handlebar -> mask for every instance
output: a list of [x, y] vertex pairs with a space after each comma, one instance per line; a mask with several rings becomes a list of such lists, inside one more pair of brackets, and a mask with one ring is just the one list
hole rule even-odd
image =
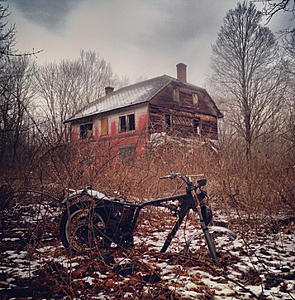
[[[170, 174], [160, 177], [160, 179], [168, 179], [166, 178], [172, 179], [179, 178], [181, 179], [189, 186], [193, 185], [193, 183], [191, 179], [191, 177], [202, 177], [205, 175], [203, 174], [198, 174], [188, 175], [180, 173], [170, 173]], [[199, 187], [206, 185], [206, 179], [202, 179], [197, 181], [198, 185], [197, 188], [201, 188]]]
[[170, 174], [160, 177], [160, 179], [164, 179], [168, 178], [173, 179], [178, 177], [180, 178], [187, 177], [185, 178], [196, 177], [202, 177], [205, 175], [203, 174], [196, 174], [188, 175], [180, 173], [170, 173]]

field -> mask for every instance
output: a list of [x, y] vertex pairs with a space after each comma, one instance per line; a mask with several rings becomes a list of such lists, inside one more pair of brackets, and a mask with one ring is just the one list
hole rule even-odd
[[[19, 192], [10, 194], [6, 191], [1, 193], [1, 225], [0, 240], [1, 246], [0, 291], [1, 299], [187, 299], [295, 299], [295, 224], [292, 193], [293, 172], [278, 178], [273, 164], [270, 173], [266, 162], [249, 175], [249, 168], [238, 167], [237, 160], [231, 160], [224, 164], [225, 158], [219, 158], [216, 164], [216, 156], [198, 151], [184, 152], [177, 148], [163, 148], [132, 164], [123, 164], [117, 161], [112, 161], [89, 168], [81, 168], [81, 160], [69, 160], [67, 156], [61, 156], [69, 163], [65, 169], [52, 153], [42, 176], [27, 178], [25, 182], [18, 178], [13, 181], [13, 190], [18, 191], [26, 188], [27, 192]], [[175, 219], [167, 209], [156, 208], [146, 209], [140, 217], [135, 235], [135, 247], [129, 250], [113, 247], [109, 250], [76, 252], [64, 248], [59, 237], [59, 224], [64, 207], [61, 202], [67, 195], [65, 188], [75, 184], [74, 188], [80, 187], [91, 181], [92, 185], [107, 194], [114, 191], [135, 201], [145, 201], [151, 198], [174, 193], [184, 188], [174, 181], [162, 182], [159, 177], [174, 170], [182, 170], [186, 173], [203, 173], [208, 180], [207, 186], [214, 215], [214, 224], [230, 228], [238, 235], [236, 239], [220, 233], [214, 233], [218, 255], [218, 264], [214, 263], [209, 256], [202, 235], [195, 238], [187, 250], [186, 241], [201, 227], [193, 212], [185, 220], [172, 243], [165, 254], [159, 251]], [[285, 185], [280, 197], [276, 197], [275, 189], [280, 187], [274, 183]], [[272, 179], [271, 193], [265, 192]], [[255, 177], [255, 184], [248, 184]], [[268, 176], [262, 176], [264, 171]]]

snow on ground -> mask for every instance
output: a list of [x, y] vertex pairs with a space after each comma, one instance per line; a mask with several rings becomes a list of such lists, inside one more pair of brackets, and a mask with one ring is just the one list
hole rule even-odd
[[[197, 222], [191, 218], [183, 223], [165, 254], [159, 252], [176, 219], [168, 214], [151, 214], [149, 218], [140, 220], [135, 237], [135, 248], [127, 251], [111, 250], [111, 254], [114, 258], [114, 263], [107, 263], [98, 252], [78, 255], [64, 249], [58, 238], [58, 223], [60, 219], [61, 209], [49, 203], [18, 206], [17, 213], [5, 210], [1, 211], [0, 249], [1, 253], [0, 276], [0, 298], [31, 299], [135, 299], [210, 299], [252, 299], [259, 296], [263, 299], [295, 299], [295, 246], [294, 223], [289, 224], [289, 229], [283, 228], [277, 233], [272, 233], [265, 228], [258, 233], [249, 230], [245, 233], [234, 223], [234, 230], [239, 236], [234, 240], [226, 235], [216, 233], [215, 238], [218, 255], [218, 264], [214, 264], [209, 256], [202, 235], [195, 238], [190, 245], [190, 250], [186, 251], [186, 242], [199, 228]], [[218, 213], [217, 219], [225, 221], [224, 216]]]

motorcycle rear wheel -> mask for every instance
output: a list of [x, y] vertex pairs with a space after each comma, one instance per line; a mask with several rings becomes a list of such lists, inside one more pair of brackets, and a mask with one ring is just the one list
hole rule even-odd
[[70, 248], [78, 252], [89, 250], [97, 250], [103, 248], [108, 248], [112, 242], [106, 237], [106, 225], [101, 211], [95, 208], [91, 202], [80, 202], [73, 205], [68, 209], [64, 210], [60, 224], [60, 235], [62, 243], [65, 248]]

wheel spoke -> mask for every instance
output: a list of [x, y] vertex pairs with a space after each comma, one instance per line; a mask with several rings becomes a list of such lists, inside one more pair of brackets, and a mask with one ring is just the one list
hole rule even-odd
[[99, 213], [95, 211], [92, 207], [80, 207], [71, 213], [71, 214], [67, 221], [65, 228], [65, 234], [69, 244], [74, 250], [79, 251], [100, 248], [105, 245], [105, 224], [103, 219]]

